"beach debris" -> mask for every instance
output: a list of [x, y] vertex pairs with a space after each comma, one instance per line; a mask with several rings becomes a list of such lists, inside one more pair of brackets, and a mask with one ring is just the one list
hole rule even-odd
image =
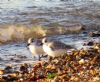
[[29, 65], [25, 63], [26, 64], [21, 64], [21, 66], [20, 66], [18, 71], [14, 70], [12, 72], [13, 66], [9, 65], [3, 70], [1, 68], [0, 73], [0, 82], [82, 82], [80, 81], [85, 82], [100, 82], [100, 43], [94, 43], [93, 48], [85, 50], [83, 49], [77, 50], [73, 50], [69, 56], [66, 52], [66, 55], [59, 57], [52, 58], [51, 61], [38, 61], [35, 63], [31, 65], [31, 71], [30, 69], [29, 71], [30, 67]]
[[80, 61], [79, 59], [79, 64], [84, 64], [85, 62], [84, 58], [83, 60], [82, 58]]
[[84, 46], [93, 46], [94, 44], [94, 42], [92, 41], [88, 41], [90, 42], [84, 43]]
[[100, 31], [94, 31], [96, 32], [91, 32], [90, 31], [89, 36], [94, 37], [99, 37], [100, 35]]
[[10, 64], [6, 66], [4, 70], [5, 73], [12, 73], [13, 71], [12, 65]]
[[4, 70], [0, 70], [0, 75], [4, 74]]
[[20, 72], [23, 74], [28, 73], [28, 65], [25, 63], [21, 65], [20, 68]]

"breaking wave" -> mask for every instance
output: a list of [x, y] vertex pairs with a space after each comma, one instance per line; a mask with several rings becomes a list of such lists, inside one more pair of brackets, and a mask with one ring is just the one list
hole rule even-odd
[[[2, 25], [4, 26], [0, 26], [0, 43], [3, 44], [1, 43], [15, 42], [24, 41], [22, 42], [26, 41], [29, 37], [39, 38], [48, 35], [46, 36], [51, 35], [63, 34], [70, 33], [79, 32], [82, 28], [82, 26], [81, 25], [73, 26], [75, 25], [63, 27], [62, 26], [50, 27], [45, 27], [37, 26], [27, 27], [23, 25]], [[53, 25], [52, 23], [51, 25]]]

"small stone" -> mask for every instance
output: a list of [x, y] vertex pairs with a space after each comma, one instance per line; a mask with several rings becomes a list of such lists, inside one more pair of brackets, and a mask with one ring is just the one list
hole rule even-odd
[[99, 82], [100, 80], [100, 78], [98, 77], [94, 77], [93, 80], [93, 82]]
[[79, 64], [84, 64], [85, 62], [84, 58], [83, 60], [82, 58], [79, 62]]
[[9, 66], [6, 66], [4, 70], [6, 74], [7, 73], [12, 73], [13, 71], [12, 65], [7, 65]]
[[4, 74], [4, 70], [0, 70], [0, 75]]

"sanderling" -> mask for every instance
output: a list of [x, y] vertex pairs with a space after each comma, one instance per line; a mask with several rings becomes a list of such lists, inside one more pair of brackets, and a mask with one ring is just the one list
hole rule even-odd
[[38, 55], [39, 57], [39, 61], [41, 59], [41, 55], [42, 56], [45, 54], [43, 49], [42, 46], [42, 41], [40, 39], [36, 39], [30, 38], [29, 37], [27, 46], [30, 51], [33, 55], [35, 58], [35, 55]]
[[46, 37], [42, 39], [43, 47], [44, 52], [49, 56], [53, 57], [57, 57], [62, 56], [66, 54], [68, 49], [72, 49], [73, 48], [69, 45], [67, 45], [59, 41], [48, 41], [48, 39]]

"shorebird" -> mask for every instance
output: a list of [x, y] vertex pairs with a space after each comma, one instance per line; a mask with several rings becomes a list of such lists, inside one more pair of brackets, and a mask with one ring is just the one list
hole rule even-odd
[[30, 38], [29, 37], [27, 46], [30, 51], [33, 55], [35, 57], [37, 54], [39, 56], [39, 60], [41, 60], [41, 57], [45, 54], [43, 49], [42, 46], [42, 41], [40, 39], [36, 39]]
[[73, 48], [69, 45], [67, 45], [59, 41], [48, 41], [48, 39], [46, 37], [42, 39], [43, 47], [44, 52], [49, 56], [55, 58], [53, 57], [57, 57], [65, 55], [67, 53], [67, 49], [71, 49]]

